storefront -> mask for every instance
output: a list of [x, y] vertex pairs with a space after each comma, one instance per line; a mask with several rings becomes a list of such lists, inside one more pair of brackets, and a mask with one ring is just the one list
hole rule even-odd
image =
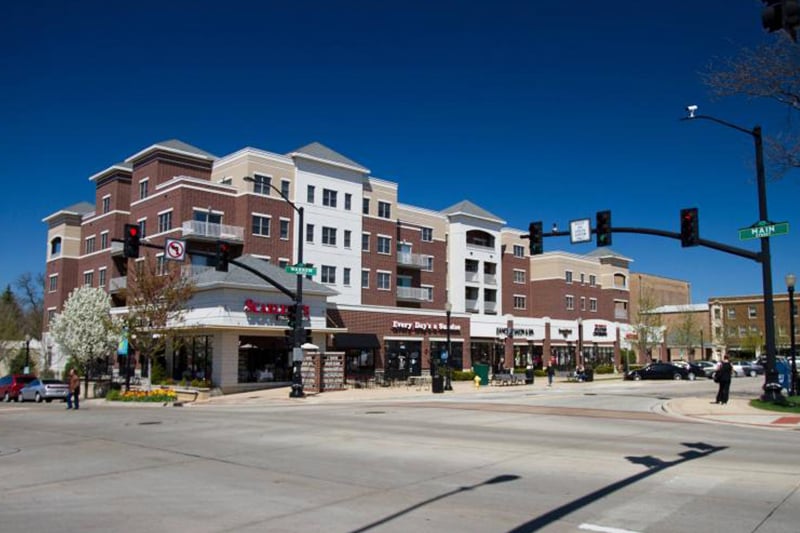
[[345, 356], [345, 383], [349, 383], [368, 380], [374, 376], [380, 345], [376, 335], [367, 333], [348, 333], [333, 334], [333, 350], [344, 352]]

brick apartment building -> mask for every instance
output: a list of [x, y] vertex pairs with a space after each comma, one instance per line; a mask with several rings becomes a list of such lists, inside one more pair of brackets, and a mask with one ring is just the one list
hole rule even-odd
[[[399, 203], [398, 184], [372, 176], [369, 169], [316, 142], [284, 155], [247, 147], [221, 158], [175, 139], [155, 144], [88, 178], [95, 184], [95, 203], [79, 202], [44, 218], [48, 228], [44, 338], [57, 370], [66, 361], [46, 329], [72, 290], [83, 284], [107, 289], [116, 307], [125, 310], [128, 267], [120, 242], [126, 222], [138, 224], [145, 242], [162, 247], [166, 238], [186, 240], [188, 250], [212, 252], [218, 239], [242, 248], [244, 261], [276, 279], [286, 275], [285, 267], [297, 262], [297, 236], [303, 239], [305, 264], [313, 265], [317, 273], [307, 281], [308, 325], [319, 349], [346, 352], [348, 374], [357, 375], [393, 368], [419, 375], [440, 359], [449, 339], [452, 346], [448, 365], [467, 369], [475, 362], [523, 367], [554, 355], [563, 369], [582, 362], [619, 364], [619, 349], [629, 331], [631, 294], [629, 259], [603, 248], [584, 256], [557, 251], [530, 257], [524, 231], [507, 227], [503, 219], [466, 200], [439, 211]], [[168, 371], [176, 376], [201, 373], [228, 391], [252, 387], [258, 371], [275, 381], [285, 380], [287, 359], [283, 335], [287, 328], [281, 307], [291, 303], [285, 295], [233, 265], [228, 273], [215, 272], [207, 256], [188, 254], [192, 273], [203, 281], [189, 307], [184, 331], [191, 340], [163, 357]], [[142, 255], [165, 261], [163, 251], [142, 247]], [[302, 229], [295, 210], [281, 195], [305, 211]], [[292, 275], [282, 279], [292, 288]]]

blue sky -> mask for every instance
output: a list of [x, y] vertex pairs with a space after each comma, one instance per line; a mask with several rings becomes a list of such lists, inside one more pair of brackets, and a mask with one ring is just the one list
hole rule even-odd
[[[371, 169], [374, 176], [398, 182], [400, 202], [440, 210], [466, 198], [524, 230], [533, 219], [566, 228], [569, 222], [610, 208], [614, 225], [678, 231], [680, 208], [699, 207], [701, 237], [757, 251], [758, 242], [739, 242], [737, 230], [758, 221], [752, 137], [708, 122], [680, 122], [687, 104], [696, 103], [701, 111], [749, 128], [759, 123], [773, 135], [789, 121], [785, 108], [738, 97], [714, 101], [698, 75], [710, 62], [771, 38], [760, 29], [761, 3], [755, 0], [679, 0], [646, 6], [639, 1], [509, 2], [240, 1], [138, 2], [132, 7], [91, 0], [73, 3], [33, 1], [8, 5], [0, 22], [0, 147], [4, 193], [0, 199], [0, 281], [3, 287], [25, 272], [44, 272], [46, 228], [41, 219], [65, 206], [95, 199], [89, 176], [156, 142], [176, 138], [221, 156], [248, 145], [282, 154], [316, 140]], [[678, 241], [643, 235], [614, 234], [613, 249], [634, 259], [632, 270], [690, 281], [695, 303], [712, 296], [761, 293], [761, 269], [758, 263], [707, 249], [682, 249]], [[791, 222], [790, 235], [772, 238], [774, 291], [784, 291], [784, 274], [798, 269], [800, 230], [792, 200], [798, 195], [798, 174], [768, 184], [770, 219]], [[568, 238], [547, 238], [544, 247], [586, 254], [594, 245], [570, 245]]]

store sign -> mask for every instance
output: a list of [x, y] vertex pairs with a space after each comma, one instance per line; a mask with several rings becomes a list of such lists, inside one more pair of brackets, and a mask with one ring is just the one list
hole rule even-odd
[[595, 324], [594, 328], [593, 336], [603, 337], [607, 336], [607, 326], [605, 325]]
[[[280, 315], [288, 315], [290, 305], [284, 304], [260, 303], [248, 298], [244, 304], [244, 311], [247, 313], [265, 314]], [[309, 317], [310, 313], [309, 306], [303, 304], [302, 308], [304, 317]]]
[[536, 335], [536, 332], [534, 328], [519, 328], [497, 327], [496, 330], [496, 335], [499, 336], [504, 335], [504, 336], [513, 338], [516, 337], [532, 337]]
[[[408, 322], [394, 321], [392, 323], [392, 329], [394, 332], [417, 333], [429, 334], [434, 333], [447, 333], [447, 323]], [[450, 328], [450, 332], [460, 332], [461, 328], [460, 325], [451, 323]]]
[[573, 332], [573, 330], [568, 328], [560, 328], [562, 329], [558, 329], [558, 334], [564, 338], [566, 339], [567, 338], [571, 336]]

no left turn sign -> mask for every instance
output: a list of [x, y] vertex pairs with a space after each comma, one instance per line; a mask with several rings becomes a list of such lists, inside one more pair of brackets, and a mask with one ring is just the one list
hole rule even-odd
[[186, 244], [184, 240], [170, 239], [166, 239], [165, 248], [165, 255], [168, 260], [184, 261], [186, 253]]

